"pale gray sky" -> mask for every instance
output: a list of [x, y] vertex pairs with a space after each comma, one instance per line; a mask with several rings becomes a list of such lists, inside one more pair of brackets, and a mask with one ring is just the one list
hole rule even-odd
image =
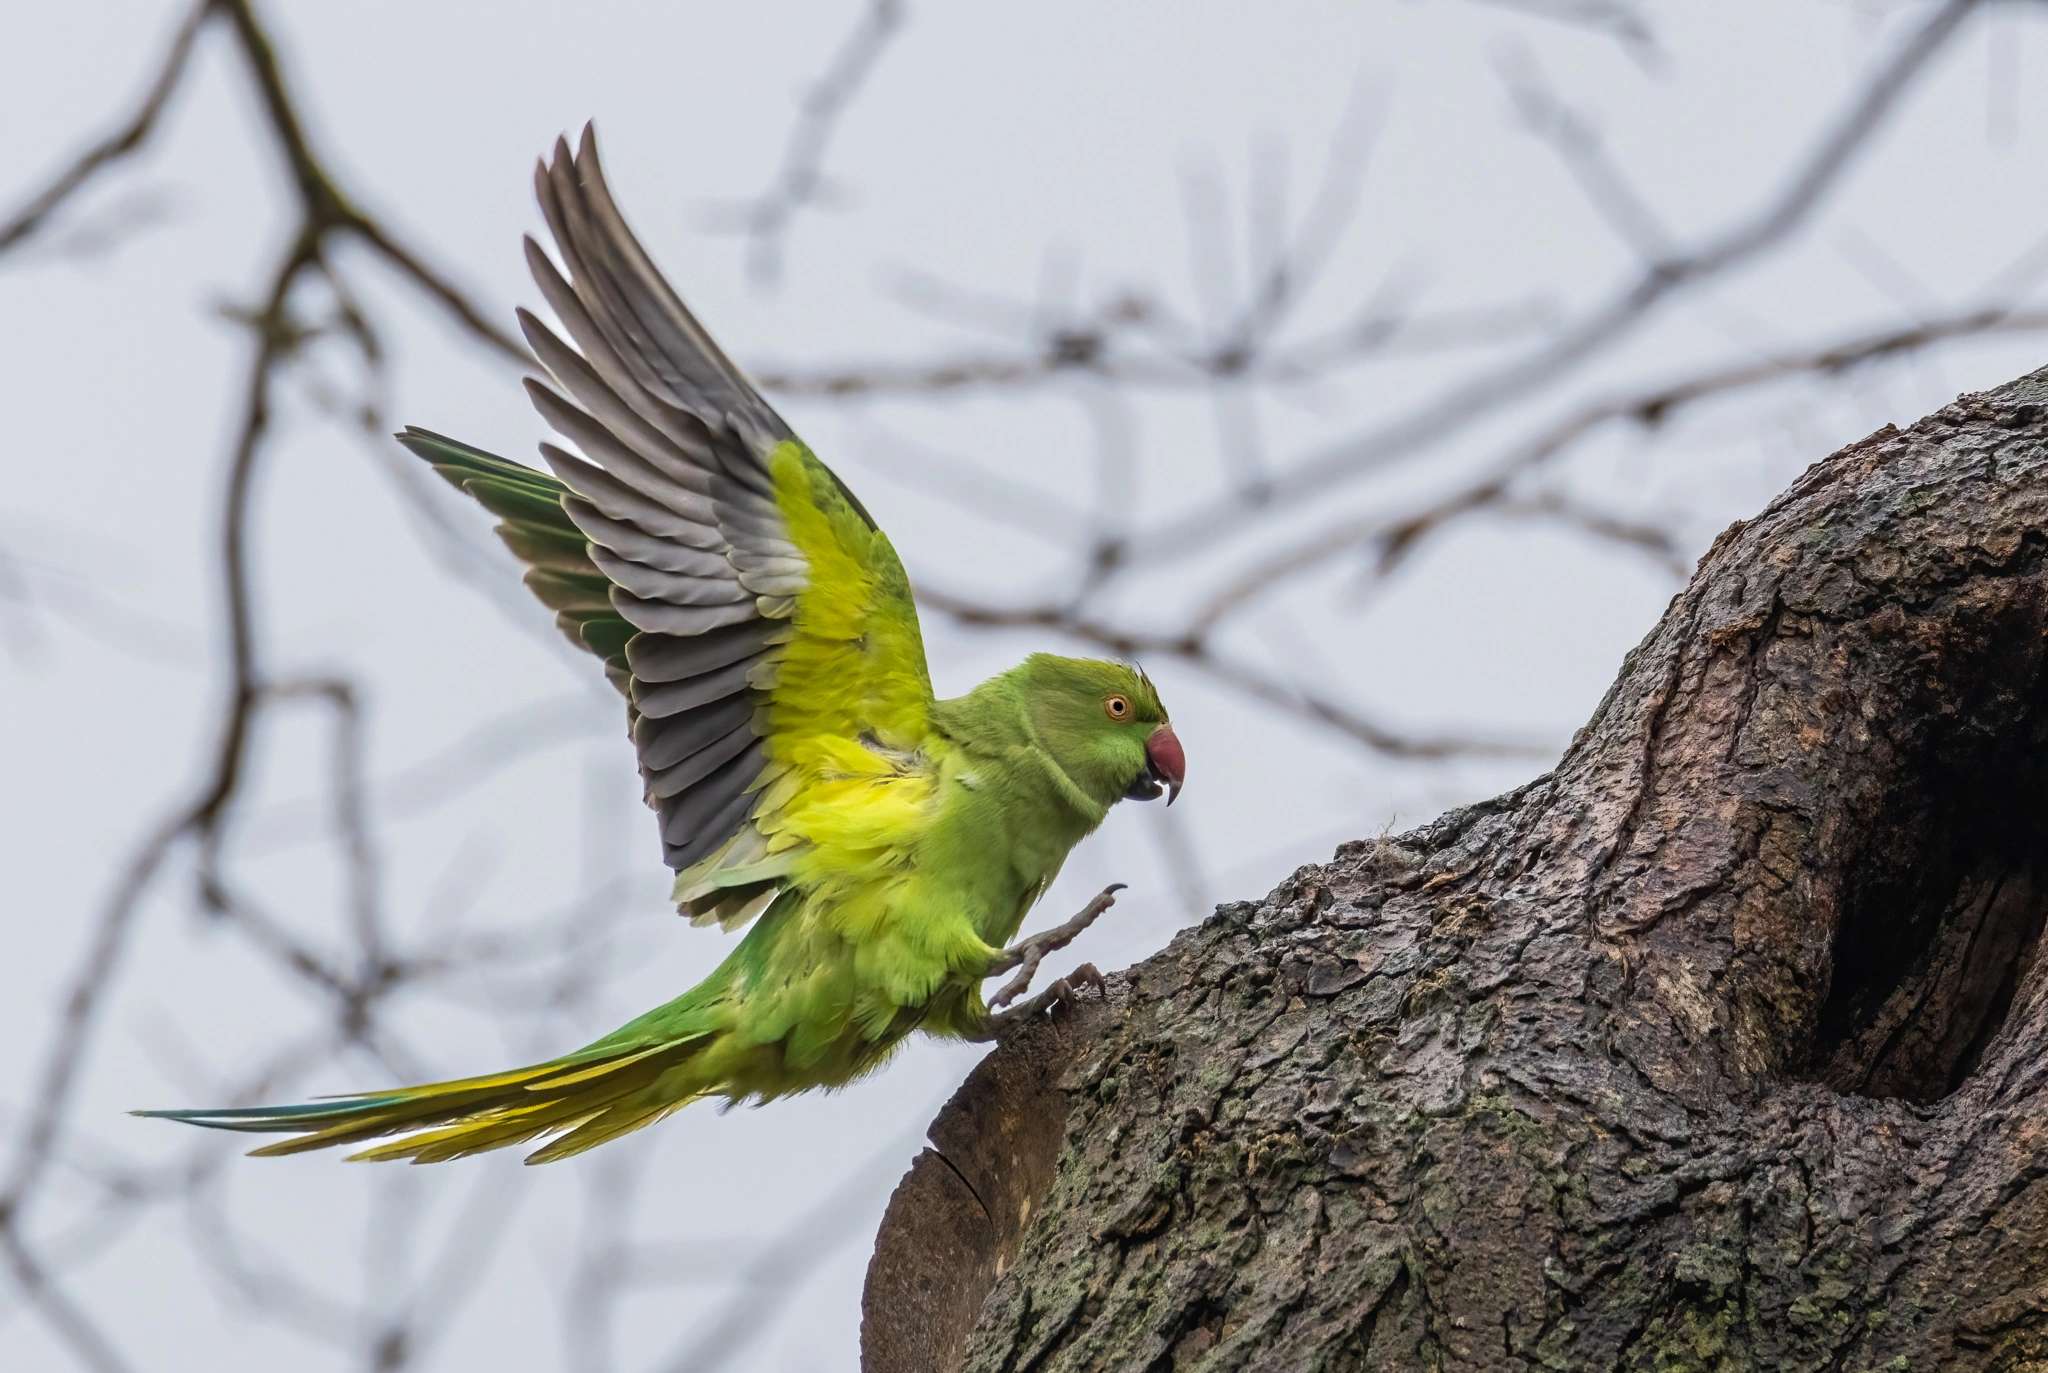
[[[1467, 0], [917, 5], [838, 132], [828, 163], [845, 203], [796, 224], [779, 292], [750, 290], [740, 242], [702, 232], [705, 207], [764, 185], [802, 92], [857, 13], [850, 4], [292, 2], [267, 5], [321, 144], [371, 203], [508, 323], [513, 304], [538, 305], [520, 262], [534, 156], [594, 116], [621, 204], [676, 285], [741, 362], [761, 368], [940, 356], [983, 338], [905, 307], [903, 281], [918, 274], [1018, 300], [1094, 300], [1141, 283], [1194, 316], [1180, 173], [1209, 160], [1241, 192], [1253, 146], [1287, 146], [1299, 205], [1352, 101], [1378, 131], [1359, 213], [1300, 324], [1334, 327], [1394, 278], [1439, 310], [1539, 299], [1568, 319], [1630, 275], [1635, 260], [1546, 147], [1517, 127], [1499, 71], [1530, 58], [1583, 112], [1674, 241], [1691, 244], [1765, 204], [1851, 89], [1930, 5], [1771, 0], [1644, 5], [1663, 55], [1650, 61], [1606, 35]], [[105, 253], [62, 251], [66, 232], [0, 263], [0, 364], [11, 456], [0, 500], [0, 551], [23, 566], [39, 610], [0, 613], [0, 855], [10, 916], [0, 987], [0, 1102], [26, 1100], [62, 985], [119, 859], [199, 768], [214, 709], [214, 513], [245, 338], [212, 312], [261, 290], [253, 275], [277, 232], [271, 151], [248, 136], [246, 83], [216, 35], [149, 155], [93, 192], [68, 226], [154, 204], [165, 216]], [[657, 1370], [740, 1300], [758, 1247], [819, 1206], [818, 1263], [734, 1368], [851, 1371], [866, 1241], [922, 1127], [981, 1050], [916, 1043], [880, 1076], [843, 1092], [722, 1115], [699, 1106], [616, 1151], [644, 1169], [632, 1208], [637, 1235], [673, 1260], [623, 1305], [609, 1356], [564, 1349], [564, 1289], [586, 1195], [606, 1178], [609, 1151], [525, 1175], [511, 1156], [394, 1174], [315, 1155], [224, 1168], [252, 1281], [284, 1275], [335, 1302], [281, 1324], [192, 1256], [221, 1249], [175, 1208], [156, 1211], [68, 1278], [135, 1368], [359, 1367], [368, 1333], [352, 1312], [439, 1300], [456, 1312], [427, 1367]], [[373, 773], [399, 774], [491, 717], [554, 701], [563, 739], [433, 810], [388, 819], [383, 882], [395, 923], [411, 929], [461, 907], [485, 928], [532, 919], [621, 872], [598, 1008], [577, 1017], [503, 1016], [451, 995], [399, 1007], [424, 1072], [451, 1076], [563, 1051], [689, 985], [728, 945], [667, 915], [659, 856], [609, 694], [588, 661], [558, 650], [539, 608], [510, 611], [440, 571], [379, 461], [288, 388], [281, 445], [260, 486], [260, 610], [278, 668], [353, 672], [368, 688]], [[2048, 141], [2035, 12], [2011, 6], [1973, 19], [1808, 227], [1726, 286], [1677, 301], [1585, 372], [1363, 490], [1398, 506], [1586, 396], [1963, 302], [2048, 234]], [[1338, 574], [1286, 595], [1246, 649], [1403, 727], [1488, 730], [1562, 745], [1676, 587], [1649, 559], [1538, 528], [1479, 522], [1427, 548], [1366, 606]], [[1254, 897], [1343, 838], [1412, 823], [1535, 774], [1541, 760], [1404, 765], [1268, 713], [1166, 662], [1151, 664], [1189, 752], [1190, 785], [1175, 811], [1212, 900]], [[2048, 341], [2023, 335], [1865, 373], [1840, 388], [1784, 387], [1586, 444], [1565, 469], [1575, 494], [1682, 529], [1689, 556], [1838, 444], [2039, 365]], [[190, 1138], [127, 1107], [201, 1103], [240, 1068], [319, 1025], [319, 1007], [189, 912], [179, 872], [147, 907], [73, 1115], [78, 1159], [182, 1159]], [[985, 395], [784, 410], [878, 516], [917, 578], [1022, 602], [1056, 569], [1045, 544], [970, 516], [897, 476], [907, 446], [1081, 499], [1096, 439], [1070, 390], [1024, 402]], [[174, 20], [168, 5], [79, 1], [16, 17], [0, 61], [0, 214], [122, 109]], [[365, 260], [350, 263], [391, 332], [392, 414], [528, 461], [543, 430], [504, 368]], [[310, 713], [265, 733], [241, 872], [273, 909], [318, 942], [340, 921], [329, 851], [291, 840], [327, 733]], [[1161, 871], [1156, 815], [1126, 806], [1076, 855], [1040, 917], [1062, 916], [1110, 879], [1133, 889], [1068, 958], [1127, 965], [1192, 918]], [[1265, 406], [1266, 441], [1280, 460], [1342, 439], [1468, 373], [1471, 355], [1373, 367]], [[1211, 407], [1171, 395], [1129, 409], [1144, 519], [1187, 508], [1222, 480]], [[363, 1269], [367, 1234], [412, 1223], [435, 1235], [473, 1204], [505, 1217], [487, 1252], [437, 1277]], [[934, 679], [949, 694], [1055, 640], [1035, 634], [972, 635], [927, 619]], [[0, 1284], [0, 1366], [39, 1370], [76, 1365]], [[1135, 614], [1169, 615], [1197, 590], [1184, 568], [1134, 586]], [[291, 1093], [381, 1086], [388, 1070], [354, 1057]]]

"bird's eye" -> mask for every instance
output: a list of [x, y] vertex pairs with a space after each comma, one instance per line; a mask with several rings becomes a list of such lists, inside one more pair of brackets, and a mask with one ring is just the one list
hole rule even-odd
[[1104, 700], [1104, 711], [1110, 719], [1121, 721], [1130, 717], [1132, 710], [1131, 702], [1123, 695], [1111, 695]]

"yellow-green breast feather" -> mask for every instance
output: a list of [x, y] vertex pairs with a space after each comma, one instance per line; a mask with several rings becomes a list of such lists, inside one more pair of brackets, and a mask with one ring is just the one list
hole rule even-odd
[[[753, 891], [749, 905], [759, 908], [763, 882], [832, 890], [836, 895], [903, 870], [930, 818], [936, 780], [929, 677], [909, 582], [888, 540], [850, 501], [835, 476], [800, 443], [789, 439], [772, 450], [767, 465], [787, 535], [808, 565], [806, 586], [795, 595], [786, 639], [773, 650], [773, 664], [758, 677], [766, 698], [753, 720], [770, 760], [756, 785], [760, 796], [747, 825], [727, 845], [678, 876], [677, 899], [702, 906], [722, 891]], [[725, 902], [727, 924], [752, 912]]]

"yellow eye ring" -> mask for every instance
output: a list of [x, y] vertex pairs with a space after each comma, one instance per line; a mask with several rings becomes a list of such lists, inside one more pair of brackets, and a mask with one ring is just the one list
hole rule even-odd
[[1119, 694], [1109, 696], [1104, 700], [1103, 707], [1105, 713], [1110, 719], [1118, 721], [1128, 720], [1132, 713], [1132, 705], [1128, 698]]

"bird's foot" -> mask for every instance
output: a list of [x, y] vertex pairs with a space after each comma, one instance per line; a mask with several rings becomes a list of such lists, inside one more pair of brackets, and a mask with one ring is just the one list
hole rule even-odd
[[1057, 1005], [1071, 1004], [1079, 988], [1090, 987], [1107, 996], [1105, 979], [1093, 965], [1084, 963], [1062, 978], [1056, 980], [1031, 998], [1006, 1010], [989, 1013], [973, 1039], [979, 1042], [999, 1041], [1023, 1025], [1035, 1020]]
[[[1114, 904], [1115, 896], [1127, 884], [1113, 883], [1096, 896], [1079, 912], [1063, 924], [1019, 942], [992, 961], [984, 976], [992, 976], [1017, 967], [1019, 973], [991, 998], [988, 1004], [999, 1011], [1027, 991], [1044, 957], [1067, 946]], [[1094, 986], [1101, 987], [1101, 978], [1091, 965], [1084, 965], [1068, 981], [1078, 978], [1084, 970]]]

